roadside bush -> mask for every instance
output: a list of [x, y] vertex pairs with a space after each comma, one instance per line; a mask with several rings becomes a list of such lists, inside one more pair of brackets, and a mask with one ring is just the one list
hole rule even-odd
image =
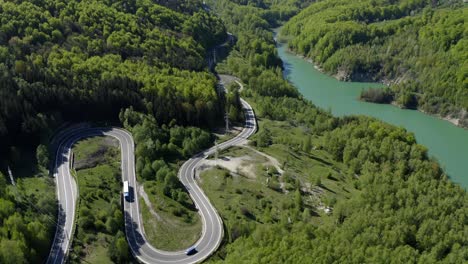
[[112, 217], [109, 217], [106, 222], [105, 226], [107, 233], [112, 234], [113, 234], [117, 231], [119, 227], [119, 223]]
[[96, 220], [94, 223], [94, 229], [95, 227], [96, 231], [100, 231], [101, 232], [106, 231], [106, 226], [102, 220]]
[[267, 128], [263, 128], [257, 135], [255, 139], [255, 142], [256, 146], [261, 147], [267, 147], [272, 144], [272, 140], [271, 133]]
[[130, 254], [126, 239], [123, 232], [119, 231], [115, 237], [113, 239], [109, 247], [108, 254], [109, 256], [114, 262], [119, 263], [124, 263], [129, 260]]

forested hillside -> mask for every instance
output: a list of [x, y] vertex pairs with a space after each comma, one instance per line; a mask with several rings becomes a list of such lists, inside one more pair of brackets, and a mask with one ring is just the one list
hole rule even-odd
[[44, 1], [8, 1], [0, 4], [0, 84], [0, 148], [2, 155], [9, 155], [8, 147], [20, 141], [24, 143], [37, 143], [39, 135], [65, 121], [94, 120], [117, 120], [120, 109], [131, 105], [138, 109], [147, 110], [159, 120], [166, 123], [175, 118], [180, 124], [212, 125], [218, 104], [214, 77], [206, 72], [205, 50], [216, 43], [224, 41], [226, 34], [224, 26], [219, 19], [203, 10], [201, 1], [152, 1], [148, 0], [128, 1], [74, 1], [48, 0]]
[[[217, 67], [217, 71], [235, 74], [242, 78], [247, 85], [242, 93], [253, 105], [261, 125], [253, 142], [264, 151], [277, 154], [276, 158], [284, 158], [283, 169], [292, 173], [287, 176], [296, 188], [293, 201], [284, 193], [282, 205], [275, 204], [264, 195], [267, 191], [250, 189], [251, 182], [246, 188], [236, 187], [235, 193], [239, 193], [241, 204], [230, 204], [226, 197], [232, 197], [231, 193], [223, 193], [213, 198], [221, 200], [220, 214], [227, 222], [227, 244], [210, 260], [214, 263], [462, 263], [468, 261], [467, 236], [468, 197], [465, 190], [454, 184], [448, 179], [437, 162], [428, 157], [426, 148], [417, 144], [412, 134], [404, 130], [367, 117], [350, 117], [336, 118], [303, 99], [297, 93], [282, 77], [281, 64], [273, 47], [272, 34], [267, 28], [277, 24], [269, 22], [269, 1], [216, 1], [215, 11], [221, 14], [230, 32], [235, 32], [239, 40], [226, 60]], [[318, 215], [319, 209], [306, 207], [305, 201], [309, 199], [308, 193], [303, 191], [310, 184], [326, 189], [319, 177], [326, 177], [339, 184], [344, 175], [351, 175], [354, 181], [352, 192], [348, 186], [341, 189], [348, 197], [323, 202], [334, 207], [331, 216], [310, 220]], [[305, 156], [313, 159], [334, 172], [334, 176], [303, 174], [299, 168], [307, 168], [314, 165], [303, 160]], [[325, 151], [334, 162], [314, 158]], [[239, 182], [228, 177], [224, 176], [224, 182]], [[243, 204], [254, 204], [257, 208], [246, 208]], [[320, 2], [324, 9], [331, 1]], [[248, 21], [256, 21], [255, 26], [249, 27]], [[297, 139], [296, 131], [301, 131], [302, 138]], [[312, 182], [303, 182], [311, 178], [319, 179]], [[334, 196], [334, 191], [326, 190], [329, 195]], [[278, 6], [288, 1], [277, 1]], [[301, 15], [291, 21], [299, 21]], [[314, 24], [306, 24], [311, 30]], [[268, 78], [260, 78], [264, 74], [268, 74]], [[359, 3], [345, 1], [351, 5]], [[308, 10], [319, 4], [312, 4]], [[323, 22], [329, 18], [322, 17]]]
[[288, 19], [297, 12], [301, 6], [301, 1], [294, 0], [280, 1], [240, 1], [241, 5], [231, 1], [224, 0], [218, 1], [207, 1], [213, 9], [221, 17], [228, 28], [237, 38], [236, 44], [226, 60], [221, 63], [216, 67], [218, 71], [235, 75], [251, 85], [252, 89], [255, 89], [260, 95], [276, 96], [280, 97], [285, 95], [297, 97], [298, 93], [296, 89], [282, 78], [282, 62], [278, 57], [270, 27], [279, 21]]
[[[129, 107], [144, 113], [157, 125], [170, 124], [172, 137], [179, 137], [167, 146], [167, 142], [161, 139], [167, 152], [188, 155], [199, 149], [199, 143], [185, 140], [178, 142], [181, 136], [205, 136], [203, 145], [210, 141], [209, 134], [201, 130], [184, 129], [185, 124], [206, 127], [215, 125], [223, 107], [215, 90], [216, 79], [208, 70], [206, 64], [206, 51], [211, 47], [226, 40], [226, 30], [221, 20], [204, 10], [202, 1], [103, 0], [56, 0], [32, 1], [0, 1], [0, 263], [40, 263], [46, 259], [55, 230], [56, 208], [53, 179], [48, 176], [49, 154], [48, 150], [49, 139], [55, 129], [66, 122], [94, 121], [118, 124], [120, 111]], [[7, 165], [11, 167], [17, 183], [16, 187], [9, 184]], [[152, 151], [160, 149], [147, 146]], [[147, 159], [152, 152], [144, 154]]]
[[[371, 118], [363, 117], [335, 117], [303, 99], [295, 88], [283, 78], [282, 62], [277, 56], [271, 28], [292, 17], [313, 1], [295, 0], [209, 0], [206, 8], [201, 1], [131, 0], [56, 0], [34, 1], [2, 1], [0, 8], [0, 170], [6, 162], [14, 167], [38, 164], [38, 173], [17, 180], [18, 188], [9, 185], [6, 177], [0, 171], [0, 263], [39, 263], [47, 257], [54, 230], [55, 210], [53, 184], [45, 169], [48, 164], [47, 141], [52, 129], [67, 121], [119, 122], [134, 135], [136, 146], [136, 169], [139, 180], [154, 200], [163, 201], [166, 212], [189, 224], [197, 218], [197, 211], [175, 173], [181, 160], [212, 144], [212, 136], [198, 127], [212, 126], [223, 109], [215, 89], [216, 78], [206, 70], [205, 55], [209, 47], [225, 41], [226, 29], [234, 34], [236, 41], [228, 57], [215, 70], [236, 75], [246, 84], [241, 95], [251, 102], [261, 125], [251, 147], [267, 152], [276, 152], [287, 175], [282, 175], [290, 192], [286, 197], [274, 179], [261, 186], [269, 192], [251, 193], [240, 187], [234, 191], [243, 202], [233, 204], [229, 211], [236, 215], [223, 215], [226, 207], [217, 207], [224, 219], [228, 218], [223, 246], [209, 261], [229, 263], [468, 263], [468, 197], [465, 190], [449, 181], [437, 162], [428, 157], [426, 148], [418, 144], [411, 133]], [[451, 9], [449, 2], [431, 10], [424, 1], [399, 1], [367, 0], [359, 2], [334, 0], [326, 0], [313, 4], [285, 27], [286, 34], [297, 36], [289, 42], [297, 52], [302, 34], [316, 29], [321, 32], [308, 45], [322, 45], [328, 52], [315, 54], [312, 46], [305, 52], [330, 72], [344, 72], [351, 77], [361, 74], [370, 61], [381, 68], [371, 72], [373, 77], [399, 80], [392, 89], [398, 99], [416, 99], [418, 107], [438, 113], [450, 113], [467, 106], [465, 91], [458, 84], [466, 85], [466, 48], [465, 27], [459, 25], [466, 15], [466, 8]], [[312, 207], [306, 190], [308, 185], [327, 193], [321, 202], [333, 208], [330, 215], [324, 215], [318, 207]], [[102, 227], [100, 219], [85, 214], [90, 233]], [[320, 14], [329, 14], [297, 27], [309, 12]], [[23, 159], [25, 146], [34, 149], [33, 161]], [[78, 246], [74, 256], [78, 262], [86, 248]], [[274, 203], [266, 193], [287, 199]], [[445, 40], [429, 42], [435, 35], [448, 36]], [[335, 29], [344, 39], [334, 38]], [[356, 32], [349, 40], [346, 32]], [[447, 83], [443, 91], [437, 83]], [[114, 240], [123, 242], [122, 233]], [[229, 101], [238, 101], [236, 93]], [[346, 31], [339, 26], [349, 23]], [[222, 193], [219, 199], [226, 199], [227, 194]], [[372, 12], [360, 5], [373, 7]], [[340, 68], [347, 62], [351, 68]], [[256, 208], [243, 207], [244, 202]]]
[[400, 0], [395, 1], [381, 0], [349, 1], [342, 0], [324, 0], [313, 4], [285, 24], [281, 32], [283, 39], [287, 39], [289, 47], [293, 51], [310, 58], [326, 72], [346, 80], [369, 80], [382, 81], [390, 84], [393, 99], [398, 105], [408, 108], [418, 108], [429, 113], [459, 118], [461, 126], [468, 126], [468, 28], [466, 24], [468, 9], [462, 1]]

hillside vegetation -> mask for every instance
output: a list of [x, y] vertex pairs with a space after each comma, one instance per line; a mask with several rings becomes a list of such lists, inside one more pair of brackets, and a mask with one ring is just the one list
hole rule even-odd
[[[359, 116], [336, 118], [300, 97], [292, 86], [282, 79], [281, 63], [277, 60], [276, 51], [267, 52], [267, 47], [274, 45], [268, 27], [277, 25], [268, 21], [268, 1], [246, 1], [266, 4], [239, 5], [232, 1], [218, 1], [216, 12], [232, 15], [223, 16], [229, 31], [235, 31], [239, 40], [226, 60], [217, 67], [218, 71], [237, 74], [247, 83], [242, 95], [251, 102], [260, 121], [260, 129], [252, 140], [256, 147], [278, 159], [289, 175], [280, 177], [257, 172], [256, 176], [262, 184], [218, 170], [208, 171], [201, 179], [207, 188], [206, 192], [218, 206], [221, 215], [227, 224], [226, 245], [210, 260], [214, 263], [437, 263], [462, 263], [468, 261], [467, 235], [468, 196], [464, 190], [449, 180], [437, 162], [428, 157], [426, 148], [417, 144], [413, 135], [403, 129], [366, 117]], [[309, 203], [310, 193], [304, 190], [313, 185], [322, 189], [326, 195], [320, 197], [323, 203], [334, 209], [330, 216], [323, 215], [319, 206]], [[275, 177], [285, 182], [290, 194], [278, 187]], [[257, 27], [236, 27], [254, 18]], [[310, 5], [309, 11], [316, 5], [326, 7], [333, 1], [325, 1]], [[259, 89], [269, 80], [276, 80], [268, 89]], [[259, 69], [270, 75], [260, 82]], [[255, 61], [266, 54], [271, 56], [271, 60]], [[271, 194], [271, 187], [283, 195]], [[314, 28], [314, 24], [303, 24], [310, 29]], [[275, 1], [278, 6], [288, 1]], [[265, 177], [271, 177], [270, 181], [265, 184]], [[284, 204], [278, 205], [276, 200], [282, 200]], [[245, 37], [251, 41], [240, 42]], [[204, 177], [216, 177], [216, 181]], [[359, 3], [345, 1], [351, 5]], [[322, 21], [329, 19], [322, 16]], [[301, 14], [293, 22], [301, 18]]]
[[74, 234], [70, 259], [71, 263], [114, 263], [123, 263], [129, 260], [131, 254], [125, 238], [124, 219], [121, 209], [121, 185], [120, 159], [118, 141], [109, 137], [96, 137], [80, 141], [73, 145], [75, 176], [80, 194], [77, 207], [77, 222]]
[[[209, 0], [211, 12], [205, 11], [201, 1], [46, 0], [42, 1], [7, 1], [0, 6], [0, 143], [2, 172], [5, 163], [12, 164], [16, 174], [19, 166], [38, 168], [17, 176], [18, 188], [7, 185], [7, 177], [0, 173], [0, 263], [39, 263], [47, 257], [54, 231], [55, 213], [53, 183], [44, 170], [49, 164], [47, 144], [51, 129], [67, 121], [95, 121], [118, 122], [131, 132], [135, 140], [136, 171], [140, 185], [144, 187], [155, 212], [193, 230], [184, 243], [195, 237], [201, 224], [197, 211], [176, 173], [183, 160], [213, 144], [213, 137], [200, 127], [213, 126], [224, 111], [215, 89], [216, 78], [206, 70], [205, 54], [209, 47], [225, 40], [225, 27], [236, 36], [230, 55], [215, 69], [240, 77], [246, 86], [241, 95], [251, 103], [259, 119], [260, 129], [252, 139], [252, 146], [276, 158], [286, 172], [280, 177], [273, 170], [258, 168], [256, 182], [235, 178], [219, 168], [207, 172], [201, 178], [214, 177], [205, 181], [205, 187], [227, 225], [223, 247], [208, 261], [230, 263], [462, 263], [468, 262], [468, 198], [466, 191], [451, 182], [437, 162], [428, 157], [426, 148], [418, 144], [411, 133], [371, 118], [359, 116], [336, 118], [301, 97], [297, 90], [283, 78], [282, 62], [278, 57], [270, 28], [293, 16], [310, 2], [297, 0]], [[444, 21], [460, 18], [465, 9], [449, 9], [449, 4], [434, 10], [421, 11], [428, 4], [420, 1], [385, 3], [378, 0], [358, 2], [329, 0], [313, 4], [305, 12], [321, 5], [324, 10], [339, 2], [345, 6], [344, 10], [367, 10], [359, 4], [386, 5], [391, 16], [395, 5], [406, 11], [390, 20], [359, 22], [364, 27], [396, 27], [373, 45], [362, 43], [357, 50], [377, 52], [386, 47], [395, 59], [393, 68], [403, 65], [417, 78], [413, 85], [421, 90], [412, 91], [420, 108], [436, 99], [433, 107], [451, 112], [466, 104], [463, 88], [447, 88], [442, 99], [427, 97], [432, 86], [421, 83], [463, 79], [462, 66], [452, 53], [464, 56], [465, 46], [457, 33], [448, 43], [447, 50], [439, 53], [441, 42], [434, 42], [434, 48], [405, 30], [416, 29], [424, 11], [432, 14], [429, 22], [445, 12], [451, 12]], [[100, 200], [108, 204], [97, 216], [80, 209], [74, 248], [77, 257], [103, 233], [108, 239], [109, 255], [101, 248], [99, 256], [123, 262], [129, 257], [114, 197], [110, 194], [119, 189], [117, 164], [110, 162], [114, 169], [103, 170], [107, 176], [96, 182], [111, 189], [87, 185], [94, 169], [83, 169], [77, 176], [83, 180], [84, 205], [96, 211]], [[409, 47], [385, 46], [391, 39], [398, 44], [415, 41], [438, 51], [418, 64]], [[174, 227], [161, 234], [160, 246], [175, 248], [183, 229]], [[415, 69], [427, 65], [445, 74], [427, 78]], [[238, 106], [239, 93], [228, 94], [229, 108]], [[310, 199], [310, 188], [321, 191], [317, 202]], [[336, 53], [332, 45], [330, 56], [353, 49], [343, 45]], [[397, 78], [397, 72], [382, 70], [382, 77]], [[331, 206], [331, 215], [323, 214], [319, 204]], [[30, 150], [32, 162], [24, 160], [26, 149]], [[402, 57], [414, 59], [411, 65], [404, 64]], [[143, 217], [152, 217], [147, 206], [143, 211]], [[404, 87], [409, 79], [402, 79], [397, 87]], [[407, 26], [398, 25], [400, 20], [409, 21]], [[448, 56], [441, 62], [438, 56]]]
[[55, 233], [54, 223], [56, 219], [55, 192], [53, 179], [43, 177], [33, 178], [16, 178], [16, 186], [8, 186], [5, 175], [0, 172], [0, 263], [39, 263], [46, 259], [51, 245], [52, 237]]
[[97, 120], [118, 120], [118, 113], [123, 107], [133, 106], [137, 109], [148, 111], [162, 122], [168, 122], [175, 118], [180, 124], [212, 125], [219, 107], [215, 90], [215, 78], [206, 71], [205, 52], [209, 47], [224, 40], [226, 36], [225, 28], [219, 19], [203, 10], [201, 1], [100, 1], [92, 0], [78, 1], [48, 0], [44, 1], [8, 1], [1, 4], [0, 9], [0, 149], [3, 154], [10, 155], [8, 147], [17, 143], [37, 144], [41, 134], [49, 135], [50, 129], [66, 121]]
[[[30, 1], [0, 1], [0, 232], [0, 263], [39, 263], [46, 260], [55, 231], [56, 218], [56, 203], [53, 179], [47, 176], [54, 154], [48, 143], [54, 129], [67, 122], [94, 121], [118, 124], [120, 111], [130, 107], [149, 116], [154, 123], [171, 125], [171, 131], [164, 129], [167, 139], [148, 141], [146, 146], [134, 130], [138, 156], [143, 156], [143, 161], [139, 160], [138, 173], [145, 180], [154, 171], [149, 163], [154, 161], [153, 153], [161, 142], [167, 154], [189, 155], [210, 140], [209, 134], [199, 129], [184, 129], [185, 124], [206, 127], [215, 125], [223, 107], [215, 90], [216, 78], [207, 70], [205, 58], [208, 48], [226, 40], [226, 30], [221, 20], [204, 10], [202, 1], [184, 0], [179, 1], [125, 0], [52, 0]], [[79, 234], [75, 244], [76, 256], [86, 251], [86, 247], [106, 232], [115, 235], [117, 229], [108, 230], [101, 223], [112, 217], [99, 215], [95, 217], [88, 214], [85, 223], [78, 223]], [[179, 187], [175, 173], [167, 177], [159, 173], [162, 182], [167, 178], [167, 188], [162, 187], [170, 199], [189, 200]], [[11, 168], [19, 187], [7, 186], [7, 166]], [[109, 244], [122, 246], [123, 232]], [[203, 143], [183, 139], [190, 134], [194, 137], [203, 137]], [[120, 189], [120, 181], [112, 181], [112, 190]], [[83, 195], [104, 192], [93, 189], [83, 191]], [[176, 138], [169, 144], [170, 137]]]
[[325, 0], [312, 4], [288, 22], [281, 30], [282, 38], [288, 40], [289, 48], [295, 52], [310, 58], [326, 72], [346, 80], [374, 80], [389, 83], [395, 100], [401, 107], [418, 108], [429, 113], [459, 118], [461, 126], [468, 126], [468, 28], [465, 21], [468, 16], [468, 8], [460, 1], [399, 0], [395, 1], [383, 0], [347, 1], [343, 0]]

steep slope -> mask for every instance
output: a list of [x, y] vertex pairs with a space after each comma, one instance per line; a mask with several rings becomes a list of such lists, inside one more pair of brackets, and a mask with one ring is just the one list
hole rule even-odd
[[171, 9], [148, 0], [134, 1], [55, 1], [10, 1], [0, 5], [0, 67], [1, 71], [0, 108], [0, 147], [5, 154], [5, 148], [16, 141], [27, 143], [37, 143], [39, 133], [68, 120], [117, 120], [120, 109], [130, 106], [147, 110], [164, 123], [176, 118], [182, 124], [211, 125], [217, 108], [217, 95], [214, 89], [216, 79], [206, 72], [205, 50], [216, 43], [223, 41], [226, 36], [225, 28], [219, 19], [204, 11], [201, 1], [183, 1], [171, 2]]
[[[259, 131], [253, 139], [254, 146], [278, 159], [285, 173], [278, 175], [273, 169], [259, 165], [252, 175], [243, 175], [241, 170], [234, 174], [218, 169], [208, 171], [201, 179], [202, 185], [226, 224], [226, 244], [212, 259], [213, 263], [459, 263], [467, 261], [466, 217], [468, 211], [466, 191], [450, 181], [437, 162], [428, 157], [427, 149], [417, 143], [412, 134], [404, 130], [368, 117], [334, 117], [305, 100], [283, 79], [275, 51], [268, 48], [275, 44], [267, 27], [278, 25], [267, 21], [270, 13], [268, 1], [217, 1], [216, 11], [222, 13], [229, 31], [235, 32], [239, 40], [226, 60], [217, 67], [219, 71], [238, 75], [246, 84], [242, 92], [251, 103], [259, 119]], [[237, 156], [235, 152], [227, 152], [220, 160], [227, 160]], [[243, 5], [236, 2], [254, 2], [259, 4]], [[330, 0], [311, 5], [321, 4], [325, 7]], [[248, 21], [255, 21], [251, 28]], [[242, 156], [248, 154], [239, 150]]]
[[394, 100], [403, 107], [420, 109], [429, 113], [458, 118], [462, 126], [468, 126], [468, 85], [467, 81], [468, 71], [467, 65], [468, 57], [468, 28], [465, 22], [468, 12], [468, 8], [459, 1], [451, 1], [401, 0], [397, 1], [379, 0], [370, 0], [355, 2], [339, 0], [327, 0], [316, 2], [286, 23], [281, 33], [293, 51], [310, 58], [327, 72], [345, 80], [377, 80], [390, 84]]
[[[207, 69], [205, 59], [207, 49], [226, 39], [226, 30], [220, 20], [204, 10], [202, 1], [162, 1], [140, 0], [131, 1], [113, 0], [98, 1], [94, 0], [58, 0], [32, 1], [2, 1], [0, 7], [0, 205], [0, 263], [37, 263], [46, 259], [55, 228], [56, 210], [53, 182], [46, 170], [49, 165], [49, 139], [54, 129], [67, 122], [90, 121], [118, 123], [120, 110], [130, 107], [149, 115], [161, 125], [176, 120], [170, 125], [197, 125], [206, 127], [214, 124], [222, 106], [215, 89], [216, 79]], [[12, 168], [18, 186], [8, 186], [8, 166]], [[185, 148], [195, 148], [193, 144]]]

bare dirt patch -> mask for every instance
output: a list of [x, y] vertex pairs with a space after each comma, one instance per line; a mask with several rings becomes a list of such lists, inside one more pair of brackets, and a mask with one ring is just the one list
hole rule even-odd
[[204, 160], [201, 166], [196, 170], [196, 176], [199, 180], [199, 174], [203, 171], [213, 167], [220, 167], [230, 171], [234, 175], [240, 175], [250, 179], [256, 179], [259, 167], [265, 168], [274, 167], [280, 176], [285, 172], [281, 168], [277, 159], [248, 146], [242, 146], [231, 150], [217, 159], [210, 159]]

